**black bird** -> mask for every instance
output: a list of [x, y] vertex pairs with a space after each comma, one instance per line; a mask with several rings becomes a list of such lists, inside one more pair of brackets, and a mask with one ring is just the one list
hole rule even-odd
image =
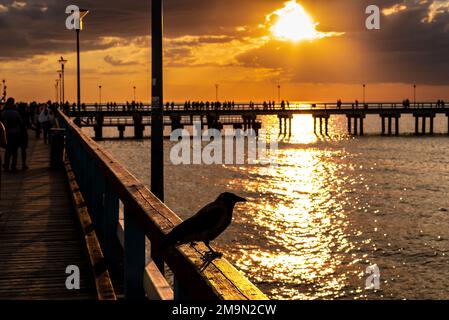
[[215, 201], [207, 205], [196, 213], [196, 214], [174, 228], [165, 238], [162, 242], [159, 249], [164, 250], [172, 246], [189, 243], [194, 243], [197, 241], [203, 241], [210, 251], [206, 254], [209, 256], [216, 257], [220, 257], [221, 253], [215, 252], [210, 246], [210, 242], [224, 232], [231, 223], [232, 219], [234, 206], [239, 202], [246, 202], [247, 200], [234, 194], [227, 192], [220, 195]]

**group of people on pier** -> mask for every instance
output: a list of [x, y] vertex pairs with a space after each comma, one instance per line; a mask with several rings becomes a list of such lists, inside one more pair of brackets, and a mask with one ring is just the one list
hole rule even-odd
[[43, 135], [44, 144], [48, 144], [49, 140], [50, 129], [54, 126], [55, 120], [54, 113], [59, 106], [50, 101], [44, 104], [39, 104], [35, 102], [30, 104], [22, 103], [15, 103], [14, 98], [8, 98], [5, 104], [0, 106], [0, 135], [2, 143], [1, 146], [5, 151], [3, 165], [3, 170], [9, 172], [17, 172], [18, 156], [19, 148], [20, 150], [22, 170], [28, 170], [27, 162], [28, 134], [29, 130], [35, 131], [36, 139], [40, 139], [42, 133]]
[[[243, 105], [238, 105], [233, 101], [226, 101], [222, 102], [218, 101], [213, 102], [207, 101], [185, 101], [184, 105], [178, 105], [173, 102], [165, 102], [165, 109], [168, 111], [179, 110], [179, 109], [187, 111], [192, 110], [235, 110], [239, 108], [243, 108]], [[275, 101], [263, 101], [262, 106], [263, 110], [274, 110], [277, 106], [284, 110], [290, 107], [289, 101], [282, 100], [278, 105]], [[251, 101], [248, 106], [250, 110], [258, 110], [260, 105], [256, 104]]]

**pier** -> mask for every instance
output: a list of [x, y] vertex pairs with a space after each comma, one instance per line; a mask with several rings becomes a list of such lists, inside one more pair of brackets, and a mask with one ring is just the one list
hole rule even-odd
[[[133, 300], [267, 300], [265, 295], [224, 258], [209, 260], [203, 254], [209, 250], [201, 243], [194, 247], [186, 245], [160, 252], [155, 249], [165, 235], [182, 220], [159, 200], [148, 188], [125, 169], [106, 151], [84, 133], [65, 114], [58, 112], [59, 134], [65, 134], [64, 157], [57, 161], [49, 158], [52, 148], [33, 138], [30, 142], [30, 170], [18, 173], [3, 175], [0, 211], [0, 224], [2, 228], [0, 254], [0, 299], [86, 299], [109, 300], [125, 299]], [[67, 266], [78, 266], [81, 277], [81, 286], [79, 290], [69, 290], [66, 286]], [[151, 257], [145, 254], [151, 246]], [[167, 268], [171, 270], [172, 276], [167, 274]]]
[[[227, 126], [237, 129], [254, 129], [257, 133], [262, 127], [259, 116], [277, 116], [279, 123], [279, 134], [284, 135], [291, 135], [292, 129], [292, 120], [294, 115], [311, 115], [314, 122], [314, 133], [327, 136], [329, 131], [329, 121], [332, 116], [346, 116], [348, 124], [348, 135], [363, 136], [365, 132], [365, 124], [367, 115], [379, 115], [382, 136], [400, 136], [400, 119], [405, 115], [413, 116], [416, 122], [415, 135], [434, 134], [434, 120], [437, 115], [445, 115], [448, 119], [448, 135], [449, 133], [449, 108], [429, 102], [422, 102], [407, 106], [395, 102], [391, 103], [368, 103], [362, 106], [356, 106], [351, 103], [294, 104], [287, 106], [280, 104], [269, 107], [265, 104], [244, 103], [215, 107], [211, 104], [189, 107], [184, 104], [168, 104], [164, 110], [164, 126], [171, 127], [172, 130], [192, 125], [194, 121], [198, 121], [205, 127], [221, 130]], [[81, 127], [94, 127], [96, 139], [101, 140], [103, 136], [102, 131], [104, 127], [116, 127], [120, 138], [124, 137], [124, 131], [126, 127], [134, 127], [134, 138], [141, 138], [146, 127], [151, 126], [151, 105], [109, 107], [105, 106], [87, 105], [80, 111], [66, 107], [65, 114], [73, 119]]]

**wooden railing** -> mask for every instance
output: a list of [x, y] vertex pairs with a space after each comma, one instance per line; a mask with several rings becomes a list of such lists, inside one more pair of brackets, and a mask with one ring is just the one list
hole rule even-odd
[[[152, 299], [223, 300], [263, 300], [268, 298], [224, 258], [209, 261], [204, 259], [204, 252], [208, 251], [203, 243], [194, 248], [187, 245], [169, 249], [162, 253], [155, 250], [151, 251], [152, 261], [146, 265], [146, 237], [150, 241], [151, 247], [156, 248], [158, 244], [169, 231], [182, 220], [150, 192], [148, 188], [116, 161], [112, 156], [78, 128], [67, 116], [59, 112], [58, 117], [62, 127], [66, 128], [66, 155], [70, 163], [89, 212], [95, 229], [98, 234], [103, 251], [107, 261], [115, 261], [123, 256], [124, 274], [123, 278], [124, 292], [126, 299], [140, 299], [146, 297]], [[174, 288], [170, 287], [164, 275], [165, 264], [174, 274]], [[120, 201], [124, 208], [124, 227], [119, 221], [119, 213]], [[121, 254], [114, 250], [114, 243], [121, 243], [123, 247]]]

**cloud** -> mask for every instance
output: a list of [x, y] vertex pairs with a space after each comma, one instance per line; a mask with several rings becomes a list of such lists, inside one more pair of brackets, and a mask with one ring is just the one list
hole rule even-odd
[[384, 9], [383, 8], [382, 12], [385, 16], [389, 16], [395, 14], [396, 14], [407, 9], [407, 6], [403, 4], [396, 4], [392, 6]]
[[11, 5], [11, 7], [19, 10], [24, 9], [26, 6], [27, 8], [27, 3], [23, 1], [14, 1]]
[[104, 61], [109, 64], [113, 66], [126, 66], [135, 65], [139, 63], [135, 61], [124, 61], [120, 59], [115, 58], [110, 55], [108, 55], [104, 57]]
[[435, 0], [430, 4], [427, 17], [423, 19], [423, 22], [431, 23], [435, 21], [439, 15], [447, 14], [449, 11], [449, 1], [445, 0]]
[[[382, 29], [374, 32], [366, 30], [364, 22], [366, 18], [365, 9], [373, 1], [365, 0], [352, 1], [344, 0], [297, 0], [314, 20], [321, 23], [314, 28], [319, 34], [332, 35], [335, 31], [346, 33], [342, 37], [325, 37], [313, 43], [293, 43], [279, 41], [272, 36], [265, 17], [283, 8], [286, 1], [272, 0], [232, 0], [228, 1], [212, 0], [171, 0], [165, 2], [165, 54], [167, 66], [174, 68], [201, 67], [208, 66], [216, 68], [213, 72], [218, 73], [230, 66], [249, 69], [264, 70], [263, 74], [279, 74], [293, 81], [347, 82], [368, 81], [393, 81], [398, 82], [419, 81], [430, 83], [449, 83], [449, 45], [447, 38], [449, 28], [448, 1], [416, 0], [378, 0], [374, 1], [388, 14], [382, 17]], [[81, 48], [83, 55], [90, 54], [102, 63], [105, 72], [112, 68], [134, 64], [138, 66], [149, 59], [150, 37], [150, 1], [92, 0], [77, 0], [79, 6], [89, 8], [90, 13], [85, 22], [85, 28], [81, 34]], [[9, 32], [0, 32], [0, 60], [2, 65], [8, 62], [32, 58], [36, 56], [73, 54], [75, 50], [75, 33], [65, 28], [65, 7], [73, 2], [69, 0], [27, 0], [21, 10], [11, 8], [11, 0], [0, 0], [0, 28]], [[146, 50], [146, 55], [130, 55], [130, 50]]]

